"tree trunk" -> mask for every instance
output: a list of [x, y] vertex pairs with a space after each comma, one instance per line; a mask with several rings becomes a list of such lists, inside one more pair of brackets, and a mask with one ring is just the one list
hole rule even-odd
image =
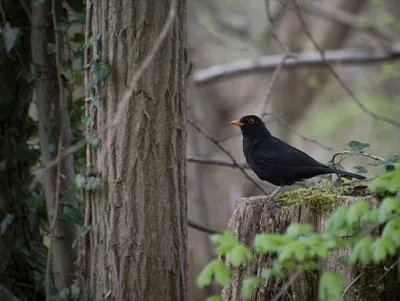
[[101, 143], [98, 151], [91, 150], [89, 160], [94, 173], [102, 177], [103, 187], [88, 197], [91, 210], [90, 218], [93, 229], [90, 233], [86, 275], [86, 292], [88, 300], [186, 300], [187, 290], [187, 261], [186, 252], [187, 230], [187, 214], [185, 169], [186, 119], [186, 94], [185, 17], [186, 1], [178, 1], [175, 20], [149, 66], [142, 75], [128, 104], [121, 114], [118, 127], [108, 128], [114, 117], [127, 85], [149, 52], [169, 15], [170, 0], [134, 1], [126, 0], [110, 1], [90, 0], [87, 4], [88, 21], [91, 27], [90, 36], [100, 32], [102, 39], [91, 55], [101, 54], [101, 60], [113, 66], [111, 73], [95, 91], [102, 97], [99, 105], [90, 104], [90, 115], [93, 121], [93, 129], [98, 131]]
[[[307, 223], [313, 225], [315, 230], [319, 232], [323, 230], [328, 219], [330, 211], [343, 204], [350, 204], [360, 199], [373, 199], [369, 196], [359, 197], [351, 197], [331, 199], [317, 193], [303, 202], [299, 193], [300, 198], [289, 202], [276, 200], [268, 201], [268, 197], [264, 196], [239, 199], [236, 204], [236, 208], [228, 224], [228, 229], [234, 233], [241, 243], [252, 246], [256, 234], [263, 233], [284, 233], [291, 223]], [[338, 251], [331, 251], [327, 258], [319, 260], [319, 270], [315, 272], [305, 272], [290, 286], [280, 300], [290, 300], [303, 301], [318, 300], [318, 280], [321, 273], [328, 271], [337, 272], [345, 277], [347, 285], [354, 280], [354, 284], [348, 289], [343, 299], [344, 301], [361, 300], [397, 300], [400, 293], [399, 288], [395, 285], [399, 279], [394, 270], [383, 277], [385, 270], [383, 266], [371, 266], [363, 267], [359, 265], [341, 264], [338, 260], [340, 256], [349, 255], [348, 249]], [[225, 287], [223, 291], [224, 300], [243, 300], [241, 293], [243, 280], [250, 276], [260, 275], [263, 268], [271, 266], [273, 258], [269, 255], [256, 255], [254, 260], [237, 269], [233, 269], [232, 280]], [[291, 276], [293, 272], [286, 275], [286, 279], [273, 278], [261, 284], [250, 299], [251, 301], [271, 300]], [[389, 262], [384, 267], [390, 267]]]
[[[33, 63], [40, 67], [41, 77], [35, 84], [35, 95], [38, 112], [39, 133], [42, 162], [45, 167], [56, 158], [60, 139], [62, 138], [61, 149], [65, 150], [70, 146], [71, 134], [67, 99], [65, 98], [59, 101], [59, 89], [65, 89], [58, 86], [57, 77], [57, 72], [54, 55], [48, 54], [47, 49], [49, 43], [54, 43], [54, 32], [50, 0], [42, 4], [32, 5], [32, 32], [31, 39]], [[76, 249], [72, 249], [73, 242], [76, 237], [76, 227], [72, 222], [57, 220], [52, 235], [52, 267], [56, 288], [59, 290], [72, 286], [75, 273], [74, 261], [78, 258]], [[51, 224], [54, 216], [59, 213], [55, 211], [56, 189], [57, 176], [61, 177], [60, 188], [60, 201], [68, 202], [70, 206], [77, 208], [77, 199], [62, 200], [61, 195], [73, 187], [75, 177], [73, 167], [73, 157], [69, 154], [60, 163], [61, 170], [59, 176], [57, 172], [57, 167], [53, 166], [45, 170], [43, 180], [49, 224]], [[61, 7], [61, 1], [56, 1], [59, 11]], [[63, 135], [59, 134], [63, 127]], [[64, 206], [60, 205], [60, 210]]]

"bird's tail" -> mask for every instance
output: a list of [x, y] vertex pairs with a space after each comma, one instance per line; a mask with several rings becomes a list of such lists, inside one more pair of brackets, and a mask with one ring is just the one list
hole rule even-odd
[[350, 176], [351, 177], [362, 180], [367, 178], [365, 176], [354, 173], [352, 173], [342, 170], [338, 169], [334, 169], [334, 173], [342, 175]]

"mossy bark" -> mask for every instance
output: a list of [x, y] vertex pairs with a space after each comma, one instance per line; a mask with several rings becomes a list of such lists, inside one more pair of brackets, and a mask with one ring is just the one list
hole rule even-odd
[[[352, 196], [347, 190], [335, 191], [308, 189], [301, 189], [282, 194], [277, 197], [282, 200], [276, 199], [268, 201], [268, 196], [262, 196], [238, 199], [235, 210], [228, 224], [228, 230], [233, 232], [241, 243], [252, 246], [256, 235], [260, 233], [284, 233], [291, 223], [307, 223], [313, 225], [316, 231], [320, 232], [324, 229], [331, 212], [341, 205], [348, 205], [360, 199], [366, 199], [373, 202], [373, 197], [368, 195]], [[374, 296], [374, 300], [397, 300], [399, 292], [395, 285], [399, 280], [397, 275], [386, 275], [381, 280], [380, 277], [386, 272], [383, 268], [378, 266], [372, 270], [358, 265], [341, 264], [339, 260], [340, 256], [349, 255], [349, 250], [339, 250], [341, 251], [330, 252], [327, 258], [319, 260], [319, 270], [315, 272], [307, 272], [300, 275], [279, 300], [309, 301], [318, 299], [318, 279], [320, 274], [326, 271], [331, 271], [339, 273], [345, 277], [347, 285], [354, 280], [354, 284], [347, 290], [343, 300], [366, 300], [362, 291], [368, 287], [368, 296]], [[223, 291], [223, 300], [244, 300], [241, 294], [243, 280], [250, 276], [259, 275], [265, 267], [270, 267], [274, 256], [266, 255], [256, 255], [255, 260], [251, 261], [237, 269], [233, 269], [232, 279], [225, 287]], [[288, 272], [284, 279], [273, 279], [262, 283], [257, 289], [250, 300], [254, 301], [271, 300], [293, 274]], [[379, 285], [370, 284], [380, 278]], [[388, 296], [387, 290], [393, 290]], [[393, 277], [389, 281], [387, 277]], [[385, 299], [390, 295], [390, 299]]]

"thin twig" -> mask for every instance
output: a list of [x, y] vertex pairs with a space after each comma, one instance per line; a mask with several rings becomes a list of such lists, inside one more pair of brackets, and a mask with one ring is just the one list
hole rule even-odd
[[319, 45], [310, 32], [297, 4], [296, 0], [292, 0], [293, 5], [296, 13], [306, 35], [316, 49], [319, 53], [321, 58], [330, 72], [342, 88], [356, 103], [362, 111], [371, 117], [377, 120], [383, 121], [396, 127], [400, 128], [400, 123], [388, 117], [379, 115], [369, 110], [354, 93], [341, 78], [331, 65], [326, 59], [324, 51]]
[[268, 83], [268, 85], [264, 105], [260, 115], [262, 120], [267, 114], [267, 110], [273, 90], [273, 88], [278, 79], [279, 75], [282, 70], [285, 61], [291, 58], [296, 59], [296, 57], [288, 53], [286, 53], [282, 58], [281, 62], [280, 63], [275, 69]]
[[237, 165], [231, 162], [220, 160], [208, 158], [194, 157], [188, 157], [187, 160], [187, 162], [197, 163], [202, 164], [213, 165], [226, 167], [235, 168], [239, 168], [241, 167], [245, 169], [250, 169], [250, 168], [247, 164], [239, 163]]
[[32, 17], [29, 6], [28, 6], [24, 0], [19, 0], [20, 3], [23, 8], [24, 9], [27, 16], [30, 22], [31, 24], [32, 22]]
[[209, 135], [201, 128], [192, 121], [188, 119], [188, 123], [204, 136], [215, 145], [224, 153], [230, 158], [232, 162], [236, 167], [240, 169], [240, 171], [244, 174], [246, 178], [250, 181], [265, 194], [267, 195], [268, 193], [252, 178], [248, 175], [243, 166], [240, 165], [229, 151], [225, 148], [215, 139]]
[[310, 138], [307, 137], [303, 135], [296, 130], [292, 127], [290, 126], [288, 122], [281, 117], [276, 114], [277, 113], [269, 112], [268, 115], [271, 115], [275, 117], [274, 119], [282, 125], [286, 127], [286, 128], [297, 136], [301, 138], [305, 141], [312, 143], [328, 151], [332, 151], [332, 148], [327, 146], [323, 144], [317, 140]]
[[342, 294], [341, 299], [344, 299], [345, 296], [351, 287], [361, 278], [361, 274], [359, 274], [356, 278], [352, 280], [349, 284], [344, 290]]
[[270, 0], [266, 0], [265, 7], [266, 5], [266, 12], [267, 18], [269, 22], [270, 26], [269, 31], [274, 39], [277, 43], [281, 49], [284, 53], [289, 53], [288, 47], [281, 41], [275, 29], [275, 19], [271, 11], [270, 4]]
[[[48, 301], [51, 299], [50, 290], [50, 286], [49, 282], [51, 265], [52, 249], [53, 234], [57, 220], [60, 203], [59, 201], [61, 182], [61, 156], [63, 144], [64, 129], [63, 118], [60, 118], [60, 131], [58, 144], [57, 157], [56, 180], [55, 198], [53, 215], [51, 221], [49, 218], [50, 226], [50, 235], [47, 258], [46, 265], [45, 283], [46, 287], [46, 300]], [[56, 60], [56, 68], [59, 92], [59, 106], [60, 110], [62, 109], [64, 100], [63, 86], [61, 74], [61, 49], [60, 38], [58, 30], [57, 19], [57, 15], [56, 0], [52, 0], [52, 16], [55, 39], [56, 50], [55, 54]]]
[[316, 1], [302, 0], [297, 2], [297, 4], [301, 10], [312, 14], [318, 17], [327, 18], [334, 21], [339, 22], [354, 29], [354, 30], [363, 31], [369, 34], [382, 39], [386, 41], [391, 41], [392, 39], [389, 34], [386, 30], [371, 22], [367, 20], [362, 20], [357, 16], [344, 11], [334, 9]]
[[206, 227], [198, 224], [189, 220], [188, 221], [188, 226], [199, 231], [209, 234], [214, 234], [221, 233], [221, 231], [217, 231], [217, 230]]
[[[355, 153], [354, 151], [341, 151], [334, 154], [331, 160], [332, 163], [334, 163], [337, 156], [338, 157], [340, 155], [342, 156], [348, 154], [355, 154], [359, 155], [372, 159], [376, 161], [386, 162], [386, 160], [385, 159], [378, 156], [360, 151]], [[396, 164], [395, 162], [394, 164]]]
[[[351, 65], [358, 65], [362, 66], [374, 63], [379, 63], [400, 58], [400, 42], [385, 48], [365, 50], [363, 49], [352, 49], [330, 50], [325, 51], [324, 55], [325, 59], [321, 59], [321, 55], [317, 52], [304, 52], [292, 53], [296, 60], [287, 61], [283, 64], [283, 68], [288, 69], [303, 67], [307, 68], [324, 66], [328, 63], [332, 64]], [[259, 58], [243, 60], [231, 63], [216, 65], [195, 71], [193, 77], [195, 84], [199, 86], [209, 84], [219, 80], [223, 80], [240, 75], [250, 73], [272, 71], [281, 63], [283, 55], [270, 55], [268, 56], [263, 56]]]
[[281, 288], [277, 294], [272, 297], [271, 301], [277, 301], [287, 290], [294, 281], [299, 277], [302, 272], [302, 270], [297, 270], [295, 274], [293, 274], [290, 278]]

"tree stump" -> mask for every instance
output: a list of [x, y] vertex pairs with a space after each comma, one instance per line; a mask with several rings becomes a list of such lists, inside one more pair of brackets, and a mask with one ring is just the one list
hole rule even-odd
[[[255, 236], [261, 233], [284, 233], [291, 223], [307, 223], [313, 225], [316, 232], [322, 232], [332, 212], [341, 205], [349, 205], [360, 199], [374, 202], [375, 198], [369, 195], [362, 195], [358, 192], [333, 191], [312, 189], [300, 189], [280, 194], [275, 199], [268, 201], [268, 196], [260, 196], [237, 199], [235, 210], [228, 224], [228, 231], [232, 231], [240, 242], [252, 248]], [[327, 258], [319, 261], [319, 271], [304, 271], [287, 289], [283, 295], [277, 300], [290, 300], [303, 301], [318, 300], [318, 282], [320, 274], [327, 271], [336, 272], [344, 276], [346, 280], [344, 297], [342, 300], [348, 301], [357, 300], [400, 300], [399, 279], [397, 268], [385, 273], [393, 260], [380, 265], [362, 267], [358, 264], [352, 265], [340, 262], [341, 256], [349, 255], [349, 250], [331, 251]], [[223, 289], [223, 300], [245, 300], [242, 296], [242, 286], [243, 280], [251, 276], [260, 275], [263, 269], [272, 266], [273, 256], [256, 254], [254, 259], [237, 268], [232, 268], [232, 279]], [[272, 300], [285, 284], [293, 276], [294, 272], [289, 272], [284, 279], [273, 278], [263, 282], [254, 292], [250, 301]]]

